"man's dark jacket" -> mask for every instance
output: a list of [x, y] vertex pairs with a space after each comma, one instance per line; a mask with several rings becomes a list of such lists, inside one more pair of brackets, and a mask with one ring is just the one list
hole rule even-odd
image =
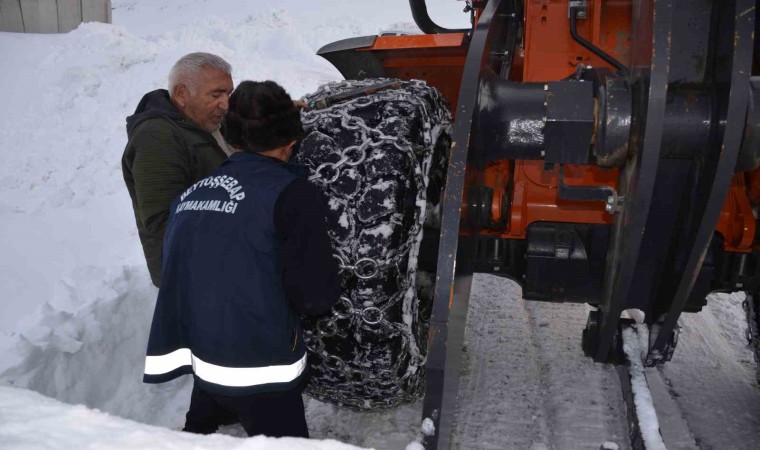
[[164, 247], [163, 272], [147, 350], [144, 381], [154, 383], [168, 381], [181, 375], [193, 373], [198, 387], [212, 394], [239, 395], [300, 389], [306, 366], [306, 351], [297, 314], [323, 314], [333, 306], [340, 293], [338, 269], [326, 230], [327, 206], [317, 189], [303, 178], [304, 168], [254, 153], [233, 153], [218, 171], [188, 188], [171, 206]]
[[171, 202], [185, 189], [218, 168], [225, 159], [226, 155], [213, 136], [183, 116], [171, 102], [167, 90], [160, 89], [146, 94], [139, 103], [134, 114], [127, 118], [127, 133], [129, 139], [122, 158], [123, 175], [132, 201], [138, 231], [153, 284], [159, 286], [161, 279], [161, 254], [165, 228]]

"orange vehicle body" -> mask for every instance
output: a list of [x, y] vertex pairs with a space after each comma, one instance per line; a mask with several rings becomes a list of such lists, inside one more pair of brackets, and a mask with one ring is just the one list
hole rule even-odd
[[[485, 171], [485, 184], [494, 190], [491, 212], [494, 222], [507, 216], [502, 229], [481, 230], [485, 233], [509, 239], [525, 239], [528, 227], [532, 223], [542, 221], [573, 223], [611, 224], [614, 218], [602, 202], [561, 200], [558, 195], [559, 167], [547, 171], [541, 160], [500, 160], [489, 163]], [[614, 68], [572, 39], [568, 19], [568, 0], [530, 0], [525, 2], [523, 34], [519, 51], [513, 58], [510, 80], [526, 82], [544, 82], [561, 80], [574, 73], [578, 65]], [[467, 52], [468, 36], [462, 32], [434, 35], [381, 36], [376, 39], [374, 45], [360, 50], [371, 52], [381, 61], [388, 76], [403, 79], [420, 79], [437, 88], [452, 106], [452, 115], [456, 114], [460, 85]], [[751, 204], [760, 205], [760, 169], [753, 172], [735, 174], [715, 231], [722, 236], [724, 251], [746, 253], [753, 251], [756, 224]], [[630, 61], [632, 24], [632, 0], [597, 0], [590, 1], [586, 20], [579, 22], [578, 33], [592, 43], [620, 61]], [[563, 167], [566, 185], [604, 185], [617, 189], [618, 170], [582, 165], [568, 165]], [[510, 211], [501, 211], [508, 204]], [[476, 21], [479, 13], [476, 9], [474, 16]]]

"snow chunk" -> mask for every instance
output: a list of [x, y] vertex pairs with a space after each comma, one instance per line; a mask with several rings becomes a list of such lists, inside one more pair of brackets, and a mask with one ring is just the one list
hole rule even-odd
[[653, 450], [667, 450], [659, 430], [659, 423], [648, 386], [643, 364], [641, 357], [643, 353], [642, 344], [643, 338], [639, 334], [639, 328], [647, 328], [640, 323], [623, 329], [623, 348], [628, 361], [635, 406], [641, 432], [646, 448]]
[[421, 431], [423, 435], [427, 436], [431, 436], [435, 434], [435, 425], [432, 419], [430, 418], [425, 418], [422, 423], [421, 427]]
[[435, 424], [431, 418], [425, 418], [422, 422], [420, 428], [419, 434], [416, 440], [408, 444], [405, 448], [405, 450], [424, 450], [425, 448], [422, 443], [425, 437], [432, 436], [435, 434]]
[[349, 222], [348, 217], [346, 213], [342, 213], [338, 221], [338, 224], [342, 227], [348, 229], [349, 227]]
[[364, 232], [368, 235], [375, 236], [382, 236], [385, 238], [389, 238], [393, 233], [393, 228], [388, 224], [381, 224], [378, 226], [373, 228], [369, 228]]

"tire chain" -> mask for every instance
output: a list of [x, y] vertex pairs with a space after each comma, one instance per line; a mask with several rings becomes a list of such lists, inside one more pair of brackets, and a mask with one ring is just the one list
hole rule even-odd
[[[401, 88], [386, 90], [353, 99], [323, 109], [302, 111], [302, 121], [307, 134], [339, 123], [342, 129], [358, 133], [360, 144], [342, 148], [337, 162], [310, 161], [301, 154], [295, 160], [310, 167], [309, 180], [327, 193], [343, 172], [365, 164], [371, 151], [380, 148], [396, 150], [407, 157], [414, 172], [409, 181], [416, 190], [413, 225], [404, 244], [388, 252], [382, 260], [356, 256], [355, 246], [348, 247], [330, 235], [343, 277], [367, 280], [382, 276], [396, 276], [396, 293], [386, 296], [381, 292], [368, 303], [366, 298], [359, 298], [353, 290], [346, 291], [344, 282], [343, 294], [329, 315], [304, 320], [304, 337], [310, 356], [311, 379], [307, 392], [317, 399], [359, 410], [378, 410], [391, 408], [418, 398], [423, 389], [425, 352], [424, 338], [414, 335], [419, 303], [416, 291], [416, 263], [425, 215], [427, 196], [427, 179], [437, 141], [436, 133], [450, 134], [451, 120], [444, 101], [438, 92], [421, 81], [413, 80], [402, 84]], [[387, 135], [376, 127], [371, 127], [361, 118], [348, 114], [375, 104], [390, 102], [412, 103], [423, 119], [423, 146], [399, 136]], [[326, 85], [304, 99], [309, 103], [327, 94], [369, 86], [382, 80], [348, 81]], [[387, 342], [400, 338], [401, 346], [393, 349], [392, 358], [386, 353], [372, 353], [371, 348], [379, 336]], [[344, 347], [355, 350], [352, 355], [335, 354], [325, 340], [336, 337], [347, 343]], [[393, 320], [386, 312], [401, 301], [404, 314], [401, 320]], [[342, 196], [332, 189], [332, 196], [350, 205], [363, 195]], [[364, 178], [361, 182], [365, 193], [374, 186]], [[401, 273], [404, 260], [408, 263], [406, 274]], [[438, 126], [430, 127], [431, 121]]]

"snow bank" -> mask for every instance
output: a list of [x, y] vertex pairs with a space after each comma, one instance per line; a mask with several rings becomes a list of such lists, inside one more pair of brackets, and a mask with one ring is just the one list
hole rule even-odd
[[190, 448], [256, 450], [348, 450], [360, 448], [332, 440], [319, 441], [294, 438], [275, 438], [257, 437], [242, 439], [218, 434], [206, 436], [174, 431], [164, 428], [140, 424], [80, 406], [70, 406], [29, 391], [0, 386], [0, 438], [3, 448], [61, 448], [72, 449], [107, 448], [112, 450], [141, 448], [160, 449], [185, 449]]
[[0, 383], [33, 390], [65, 402], [97, 408], [112, 414], [146, 423], [176, 428], [183, 425], [192, 383], [188, 377], [160, 385], [145, 385], [141, 382], [145, 349], [157, 291], [152, 285], [143, 267], [130, 266], [109, 270], [90, 266], [75, 269], [71, 275], [62, 280], [53, 302], [44, 304], [36, 314], [19, 326], [18, 333], [3, 339], [4, 354], [13, 356], [0, 359]]

